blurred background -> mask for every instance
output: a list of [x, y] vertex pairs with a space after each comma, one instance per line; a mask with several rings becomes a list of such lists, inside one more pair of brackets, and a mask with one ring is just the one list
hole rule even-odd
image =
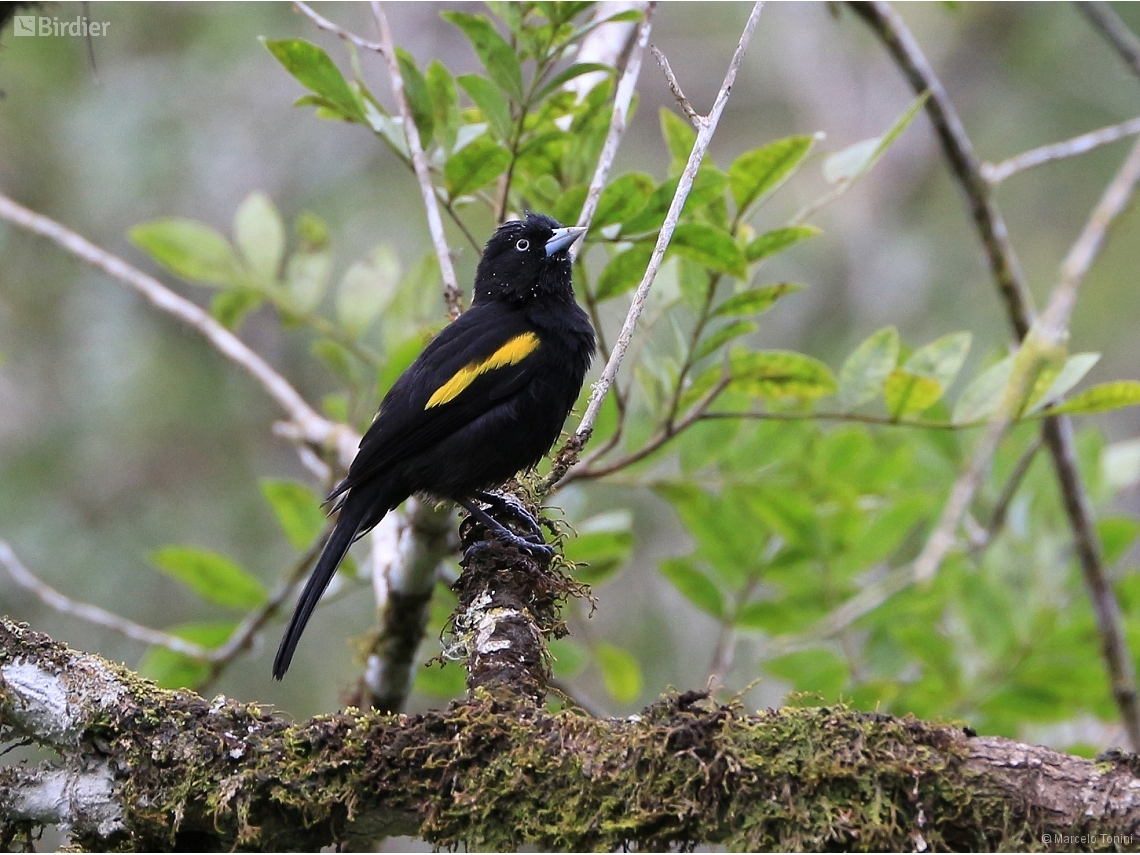
[[[291, 446], [270, 433], [279, 412], [261, 389], [187, 329], [153, 310], [123, 286], [43, 241], [0, 222], [0, 532], [28, 567], [61, 592], [159, 628], [223, 614], [154, 568], [147, 556], [170, 543], [199, 545], [232, 557], [271, 586], [295, 559], [258, 487], [261, 478], [310, 480]], [[38, 14], [109, 22], [106, 35], [87, 42], [77, 37], [14, 37], [9, 28], [0, 45], [0, 190], [148, 271], [204, 306], [212, 294], [168, 277], [126, 239], [131, 226], [161, 216], [193, 217], [228, 234], [234, 211], [252, 191], [265, 190], [289, 221], [308, 210], [328, 223], [339, 273], [382, 241], [394, 248], [405, 271], [431, 249], [415, 178], [371, 133], [290, 106], [303, 92], [258, 40], [304, 37], [324, 46], [342, 69], [349, 68], [344, 46], [283, 3], [46, 4]], [[766, 277], [809, 285], [761, 318], [762, 345], [806, 351], [837, 369], [854, 345], [889, 323], [912, 345], [961, 329], [975, 335], [966, 375], [1009, 342], [1009, 332], [973, 230], [924, 115], [919, 117], [866, 179], [812, 220], [825, 232], [806, 247], [773, 260]], [[1140, 85], [1070, 3], [899, 4], [948, 90], [983, 160], [994, 161], [1140, 114]], [[818, 3], [772, 3], [765, 10], [710, 153], [723, 169], [742, 151], [790, 134], [825, 133], [810, 164], [761, 213], [756, 229], [776, 227], [826, 189], [818, 167], [824, 155], [885, 131], [913, 97], [867, 28], [845, 10]], [[580, 690], [607, 713], [629, 713], [668, 688], [703, 687], [717, 629], [656, 573], [659, 558], [686, 551], [688, 539], [665, 504], [642, 489], [597, 484], [559, 496], [567, 510], [631, 508], [636, 546], [628, 565], [595, 592], [600, 604], [582, 631], [634, 653], [642, 668], [640, 692], [623, 704], [584, 679]], [[310, 626], [288, 679], [278, 685], [268, 673], [280, 623], [271, 624], [260, 647], [231, 668], [213, 690], [305, 715], [331, 710], [359, 673], [355, 642], [373, 623], [371, 591], [365, 587], [325, 607]], [[1123, 142], [1014, 176], [997, 193], [1018, 253], [1039, 303], [1056, 281], [1058, 265], [1128, 148]], [[1104, 353], [1089, 379], [1140, 378], [1140, 214], [1124, 215], [1086, 281], [1073, 321], [1072, 350]], [[749, 11], [748, 3], [661, 3], [652, 33], [697, 109], [707, 112]], [[441, 9], [480, 10], [477, 4], [391, 3], [394, 37], [423, 65], [441, 57], [455, 74], [479, 70], [463, 34], [439, 18]], [[337, 380], [310, 358], [308, 335], [263, 310], [246, 321], [240, 336], [315, 402], [338, 390]], [[74, 646], [137, 666], [145, 651], [138, 643], [56, 613], [0, 576], [0, 610]], [[641, 77], [639, 110], [622, 145], [615, 170], [641, 169], [663, 178], [669, 157], [659, 131], [658, 110], [675, 105], [660, 71], [648, 56]], [[368, 39], [377, 35], [367, 4], [321, 4], [320, 13]], [[1133, 408], [1099, 420], [1110, 440], [1140, 434], [1140, 414]], [[390, 89], [378, 57], [361, 54], [364, 77], [383, 101]], [[768, 679], [748, 696], [753, 704], [779, 704], [788, 685]], [[418, 312], [422, 323], [443, 323], [443, 300], [431, 292]], [[476, 255], [466, 246], [459, 260], [460, 283], [470, 283]], [[1140, 5], [1116, 4], [1118, 13], [1140, 32]], [[477, 217], [470, 224], [481, 242], [494, 225]], [[1120, 498], [1121, 509], [1136, 511], [1135, 491]], [[417, 692], [411, 709], [440, 702]], [[439, 649], [429, 635], [419, 660]]]

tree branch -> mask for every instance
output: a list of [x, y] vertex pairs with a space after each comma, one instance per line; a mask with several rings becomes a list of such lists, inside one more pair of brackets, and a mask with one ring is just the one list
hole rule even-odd
[[285, 412], [289, 420], [288, 428], [281, 432], [295, 441], [335, 450], [341, 464], [346, 468], [355, 456], [360, 437], [349, 427], [330, 421], [311, 408], [291, 384], [229, 330], [197, 305], [178, 295], [157, 280], [49, 218], [26, 208], [0, 193], [0, 218], [25, 230], [49, 239], [84, 262], [103, 271], [140, 294], [159, 310], [176, 318], [202, 335], [225, 357], [251, 375]]
[[381, 3], [373, 1], [371, 6], [381, 32], [380, 50], [387, 64], [394, 98], [401, 117], [408, 147], [419, 185], [444, 285], [444, 297], [451, 320], [455, 320], [461, 312], [461, 295], [446, 239], [427, 160], [407, 99], [387, 16]]
[[1018, 172], [1050, 162], [1079, 155], [1131, 135], [1140, 134], [1140, 116], [1129, 121], [1095, 130], [1064, 141], [1036, 148], [996, 164], [984, 163], [981, 167], [982, 176], [991, 186], [995, 186]]
[[1140, 77], [1140, 39], [1133, 33], [1107, 2], [1076, 2], [1075, 6], [1106, 39], [1133, 73]]
[[[589, 227], [604, 189], [621, 141], [627, 126], [633, 97], [639, 77], [644, 50], [649, 38], [656, 2], [650, 2], [645, 5], [642, 19], [625, 68], [616, 90], [609, 129], [577, 223], [577, 227]], [[576, 242], [570, 251], [572, 260], [576, 260], [584, 242]]]
[[994, 737], [976, 738], [954, 727], [836, 709], [787, 709], [747, 715], [736, 705], [714, 705], [702, 691], [669, 696], [629, 719], [595, 719], [572, 710], [556, 714], [490, 693], [443, 710], [410, 717], [349, 712], [290, 723], [254, 705], [163, 690], [98, 657], [76, 652], [5, 618], [0, 623], [0, 705], [5, 741], [27, 736], [54, 748], [62, 758], [30, 770], [19, 765], [0, 768], [0, 835], [37, 822], [64, 825], [79, 848], [190, 849], [317, 849], [337, 842], [357, 845], [385, 834], [417, 834], [440, 848], [512, 850], [522, 847], [566, 851], [685, 848], [700, 843], [752, 851], [837, 849], [918, 850], [1068, 848], [1083, 834], [1097, 842], [1076, 848], [1134, 848], [1140, 829], [1140, 781], [1130, 756], [1106, 756], [1095, 762]]

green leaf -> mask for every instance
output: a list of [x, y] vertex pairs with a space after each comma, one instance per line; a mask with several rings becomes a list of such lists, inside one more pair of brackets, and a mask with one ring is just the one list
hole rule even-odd
[[454, 80], [447, 68], [438, 60], [433, 60], [428, 66], [426, 74], [426, 84], [432, 107], [433, 124], [435, 136], [444, 150], [449, 153], [455, 148], [460, 122], [457, 87]]
[[646, 173], [635, 172], [623, 175], [612, 182], [604, 189], [599, 199], [598, 206], [591, 224], [591, 229], [599, 229], [614, 223], [620, 223], [642, 210], [656, 186], [656, 182]]
[[400, 263], [395, 251], [389, 244], [382, 244], [373, 250], [365, 260], [356, 262], [347, 270], [337, 291], [336, 308], [338, 321], [354, 336], [362, 335], [394, 297], [401, 275]]
[[952, 422], [957, 425], [974, 422], [984, 419], [996, 411], [1001, 404], [1012, 373], [1014, 356], [1009, 355], [976, 377], [966, 388], [956, 402], [952, 412]]
[[150, 255], [158, 264], [181, 278], [194, 282], [225, 286], [234, 286], [244, 284], [246, 277], [231, 246], [224, 236], [205, 224], [183, 218], [167, 218], [150, 221], [136, 226], [130, 230], [129, 237], [135, 245]]
[[617, 646], [604, 642], [599, 642], [595, 648], [596, 659], [602, 673], [604, 683], [609, 694], [620, 703], [630, 703], [640, 695], [642, 684], [641, 670], [638, 661], [631, 653]]
[[285, 280], [286, 290], [296, 311], [303, 313], [312, 311], [320, 302], [328, 286], [333, 266], [333, 257], [331, 252], [326, 250], [306, 251], [301, 250], [291, 256], [286, 265]]
[[822, 695], [826, 701], [837, 699], [847, 683], [849, 673], [847, 664], [834, 654], [826, 650], [810, 650], [790, 654], [770, 660], [765, 666], [766, 670], [775, 676], [788, 680], [796, 690]]
[[[675, 177], [668, 180], [657, 187], [643, 209], [623, 223], [622, 236], [651, 235], [655, 239], [663, 224], [665, 216], [678, 186], [679, 178]], [[725, 173], [710, 165], [704, 165], [697, 172], [690, 192], [681, 213], [690, 213], [722, 197], [729, 178]]]
[[655, 246], [649, 242], [640, 242], [611, 259], [604, 269], [597, 283], [595, 297], [600, 301], [616, 296], [637, 286], [643, 277]]
[[[154, 681], [160, 686], [167, 689], [196, 689], [210, 674], [212, 667], [210, 663], [158, 646], [151, 646], [140, 661], [137, 671], [144, 677]], [[210, 649], [224, 644], [236, 628], [237, 624], [232, 622], [190, 623], [168, 628], [167, 633]]]
[[[357, 364], [354, 357], [345, 346], [334, 340], [325, 338], [320, 338], [313, 342], [310, 348], [310, 352], [325, 364], [335, 376], [347, 385], [352, 386], [359, 381], [359, 373]], [[347, 406], [344, 410], [344, 417], [337, 420], [347, 420]]]
[[972, 337], [969, 332], [960, 332], [943, 336], [915, 351], [906, 361], [903, 366], [904, 370], [913, 374], [935, 379], [943, 391], [951, 385], [961, 369], [970, 348]]
[[414, 689], [433, 698], [446, 699], [462, 696], [466, 688], [466, 671], [461, 667], [457, 667], [458, 663], [447, 663], [442, 665], [418, 668], [415, 673]]
[[831, 155], [824, 161], [823, 169], [824, 179], [833, 184], [853, 182], [871, 169], [893, 142], [908, 126], [925, 104], [930, 93], [924, 92], [905, 110], [887, 131], [881, 136], [861, 141]]
[[1083, 378], [1100, 359], [1100, 353], [1078, 353], [1069, 357], [1059, 371], [1043, 372], [1039, 377], [1033, 393], [1030, 398], [1031, 404], [1025, 412], [1025, 415], [1033, 414], [1049, 405], [1057, 402]]
[[744, 153], [734, 160], [728, 170], [729, 184], [738, 209], [742, 211], [774, 190], [790, 175], [811, 149], [815, 138], [811, 136], [792, 136]]
[[662, 107], [660, 111], [660, 119], [661, 131], [671, 156], [670, 172], [679, 172], [687, 162], [696, 139], [697, 132], [689, 121], [680, 117], [670, 109]]
[[849, 412], [879, 395], [887, 378], [896, 367], [899, 353], [899, 338], [897, 330], [892, 326], [877, 331], [860, 344], [845, 361], [840, 371], [839, 380], [838, 402], [842, 412]]
[[777, 300], [785, 295], [801, 290], [805, 286], [795, 283], [777, 283], [747, 290], [730, 297], [718, 306], [712, 313], [712, 317], [729, 316], [753, 315], [767, 311]]
[[658, 567], [662, 575], [687, 599], [699, 609], [719, 619], [724, 616], [724, 605], [723, 596], [716, 584], [687, 558], [669, 558], [660, 562]]
[[245, 199], [236, 211], [233, 224], [234, 242], [256, 277], [267, 283], [275, 282], [279, 274], [285, 249], [285, 228], [279, 213], [267, 195], [261, 192], [253, 192]]
[[562, 680], [572, 679], [584, 671], [589, 662], [589, 651], [580, 643], [570, 638], [550, 639], [547, 644], [550, 655], [553, 661], [553, 673], [556, 678]]
[[434, 108], [427, 82], [417, 67], [414, 58], [405, 49], [396, 47], [397, 61], [404, 86], [404, 91], [412, 117], [419, 135], [421, 147], [425, 149], [429, 146], [434, 130]]
[[1140, 381], [1122, 380], [1096, 385], [1073, 397], [1063, 404], [1045, 411], [1045, 415], [1074, 414], [1091, 414], [1110, 411], [1140, 404]]
[[590, 73], [600, 72], [612, 76], [615, 72], [612, 67], [601, 63], [589, 62], [575, 63], [557, 74], [546, 83], [536, 96], [535, 100], [542, 101], [568, 82], [580, 76]]
[[1099, 537], [1101, 542], [1102, 556], [1105, 566], [1111, 566], [1129, 550], [1140, 533], [1140, 522], [1130, 517], [1116, 516], [1098, 520], [1096, 524]]
[[454, 154], [447, 161], [444, 170], [445, 184], [449, 197], [453, 200], [463, 195], [473, 193], [494, 181], [509, 166], [511, 157], [509, 153], [495, 142], [489, 135], [485, 134], [473, 140]]
[[326, 523], [326, 516], [321, 506], [321, 499], [309, 488], [300, 482], [274, 479], [261, 479], [262, 494], [273, 510], [279, 524], [293, 547], [300, 551], [308, 549], [320, 534]]
[[747, 264], [741, 249], [727, 232], [705, 223], [690, 222], [681, 224], [675, 229], [669, 248], [670, 252], [681, 256], [715, 271], [728, 274], [740, 279], [747, 277]]
[[693, 358], [699, 360], [711, 354], [728, 342], [732, 340], [748, 334], [758, 329], [758, 324], [752, 321], [740, 320], [729, 324], [704, 337], [697, 348]]
[[746, 259], [750, 264], [778, 253], [800, 241], [820, 234], [821, 230], [813, 226], [792, 226], [766, 232], [749, 242], [745, 250]]
[[508, 142], [513, 132], [509, 103], [496, 86], [484, 77], [474, 74], [458, 76], [457, 81], [479, 109], [495, 137], [502, 142]]
[[290, 74], [304, 86], [324, 99], [329, 107], [345, 119], [363, 123], [365, 119], [359, 100], [347, 83], [340, 71], [325, 51], [313, 43], [301, 39], [281, 40], [263, 40], [265, 46]]
[[524, 97], [520, 64], [515, 52], [484, 15], [473, 15], [461, 12], [443, 12], [441, 17], [462, 29], [470, 41], [475, 52], [486, 69], [489, 76], [507, 95], [517, 101], [522, 102]]
[[210, 313], [221, 324], [232, 331], [236, 331], [240, 326], [246, 315], [260, 306], [264, 299], [262, 293], [254, 289], [240, 288], [229, 288], [216, 294], [211, 302]]
[[893, 369], [887, 377], [883, 387], [888, 413], [891, 419], [897, 421], [908, 415], [917, 415], [930, 408], [943, 396], [943, 386], [934, 378], [912, 373], [903, 369]]
[[592, 586], [600, 584], [618, 571], [628, 558], [633, 547], [632, 516], [628, 510], [617, 510], [592, 517], [578, 525], [578, 536], [566, 540], [565, 551], [567, 559], [578, 565], [574, 574], [576, 578]]
[[815, 358], [797, 352], [772, 350], [768, 351], [751, 351], [737, 348], [731, 358], [731, 379], [728, 390], [743, 392], [759, 398], [789, 398], [810, 399], [834, 393], [836, 389], [836, 381], [829, 367]]
[[267, 593], [263, 584], [234, 561], [219, 554], [201, 548], [171, 545], [160, 549], [151, 554], [151, 561], [162, 572], [184, 583], [205, 600], [221, 605], [235, 608], [246, 609], [257, 607], [265, 600]]

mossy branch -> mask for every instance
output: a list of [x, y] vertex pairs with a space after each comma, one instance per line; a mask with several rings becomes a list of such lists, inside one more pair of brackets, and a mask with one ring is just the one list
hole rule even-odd
[[101, 850], [310, 849], [337, 841], [361, 842], [387, 834], [414, 834], [442, 847], [506, 850], [524, 846], [555, 850], [655, 849], [706, 842], [744, 850], [843, 850], [1055, 849], [1085, 834], [1080, 850], [1134, 849], [1140, 834], [1140, 782], [1134, 757], [1120, 755], [1094, 762], [997, 738], [975, 738], [960, 728], [835, 709], [787, 709], [747, 715], [736, 704], [715, 705], [701, 692], [670, 696], [629, 719], [596, 719], [571, 710], [552, 715], [539, 706], [478, 689], [472, 700], [420, 716], [344, 713], [294, 723], [251, 704], [158, 689], [122, 667], [74, 650], [5, 619], [0, 624], [0, 713], [5, 741], [30, 739], [53, 748], [63, 759], [32, 770], [16, 765], [0, 770], [0, 835], [7, 844], [41, 824], [67, 824], [78, 847]]

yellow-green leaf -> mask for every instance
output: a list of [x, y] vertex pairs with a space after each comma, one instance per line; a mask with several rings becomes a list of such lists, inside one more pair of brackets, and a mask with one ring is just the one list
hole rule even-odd
[[1045, 411], [1045, 415], [1072, 414], [1090, 414], [1110, 411], [1140, 404], [1140, 381], [1122, 380], [1095, 385], [1070, 399], [1063, 404]]
[[898, 420], [908, 415], [919, 414], [935, 404], [943, 394], [943, 386], [934, 378], [911, 373], [902, 369], [895, 369], [887, 376], [883, 387], [888, 413], [893, 420]]

